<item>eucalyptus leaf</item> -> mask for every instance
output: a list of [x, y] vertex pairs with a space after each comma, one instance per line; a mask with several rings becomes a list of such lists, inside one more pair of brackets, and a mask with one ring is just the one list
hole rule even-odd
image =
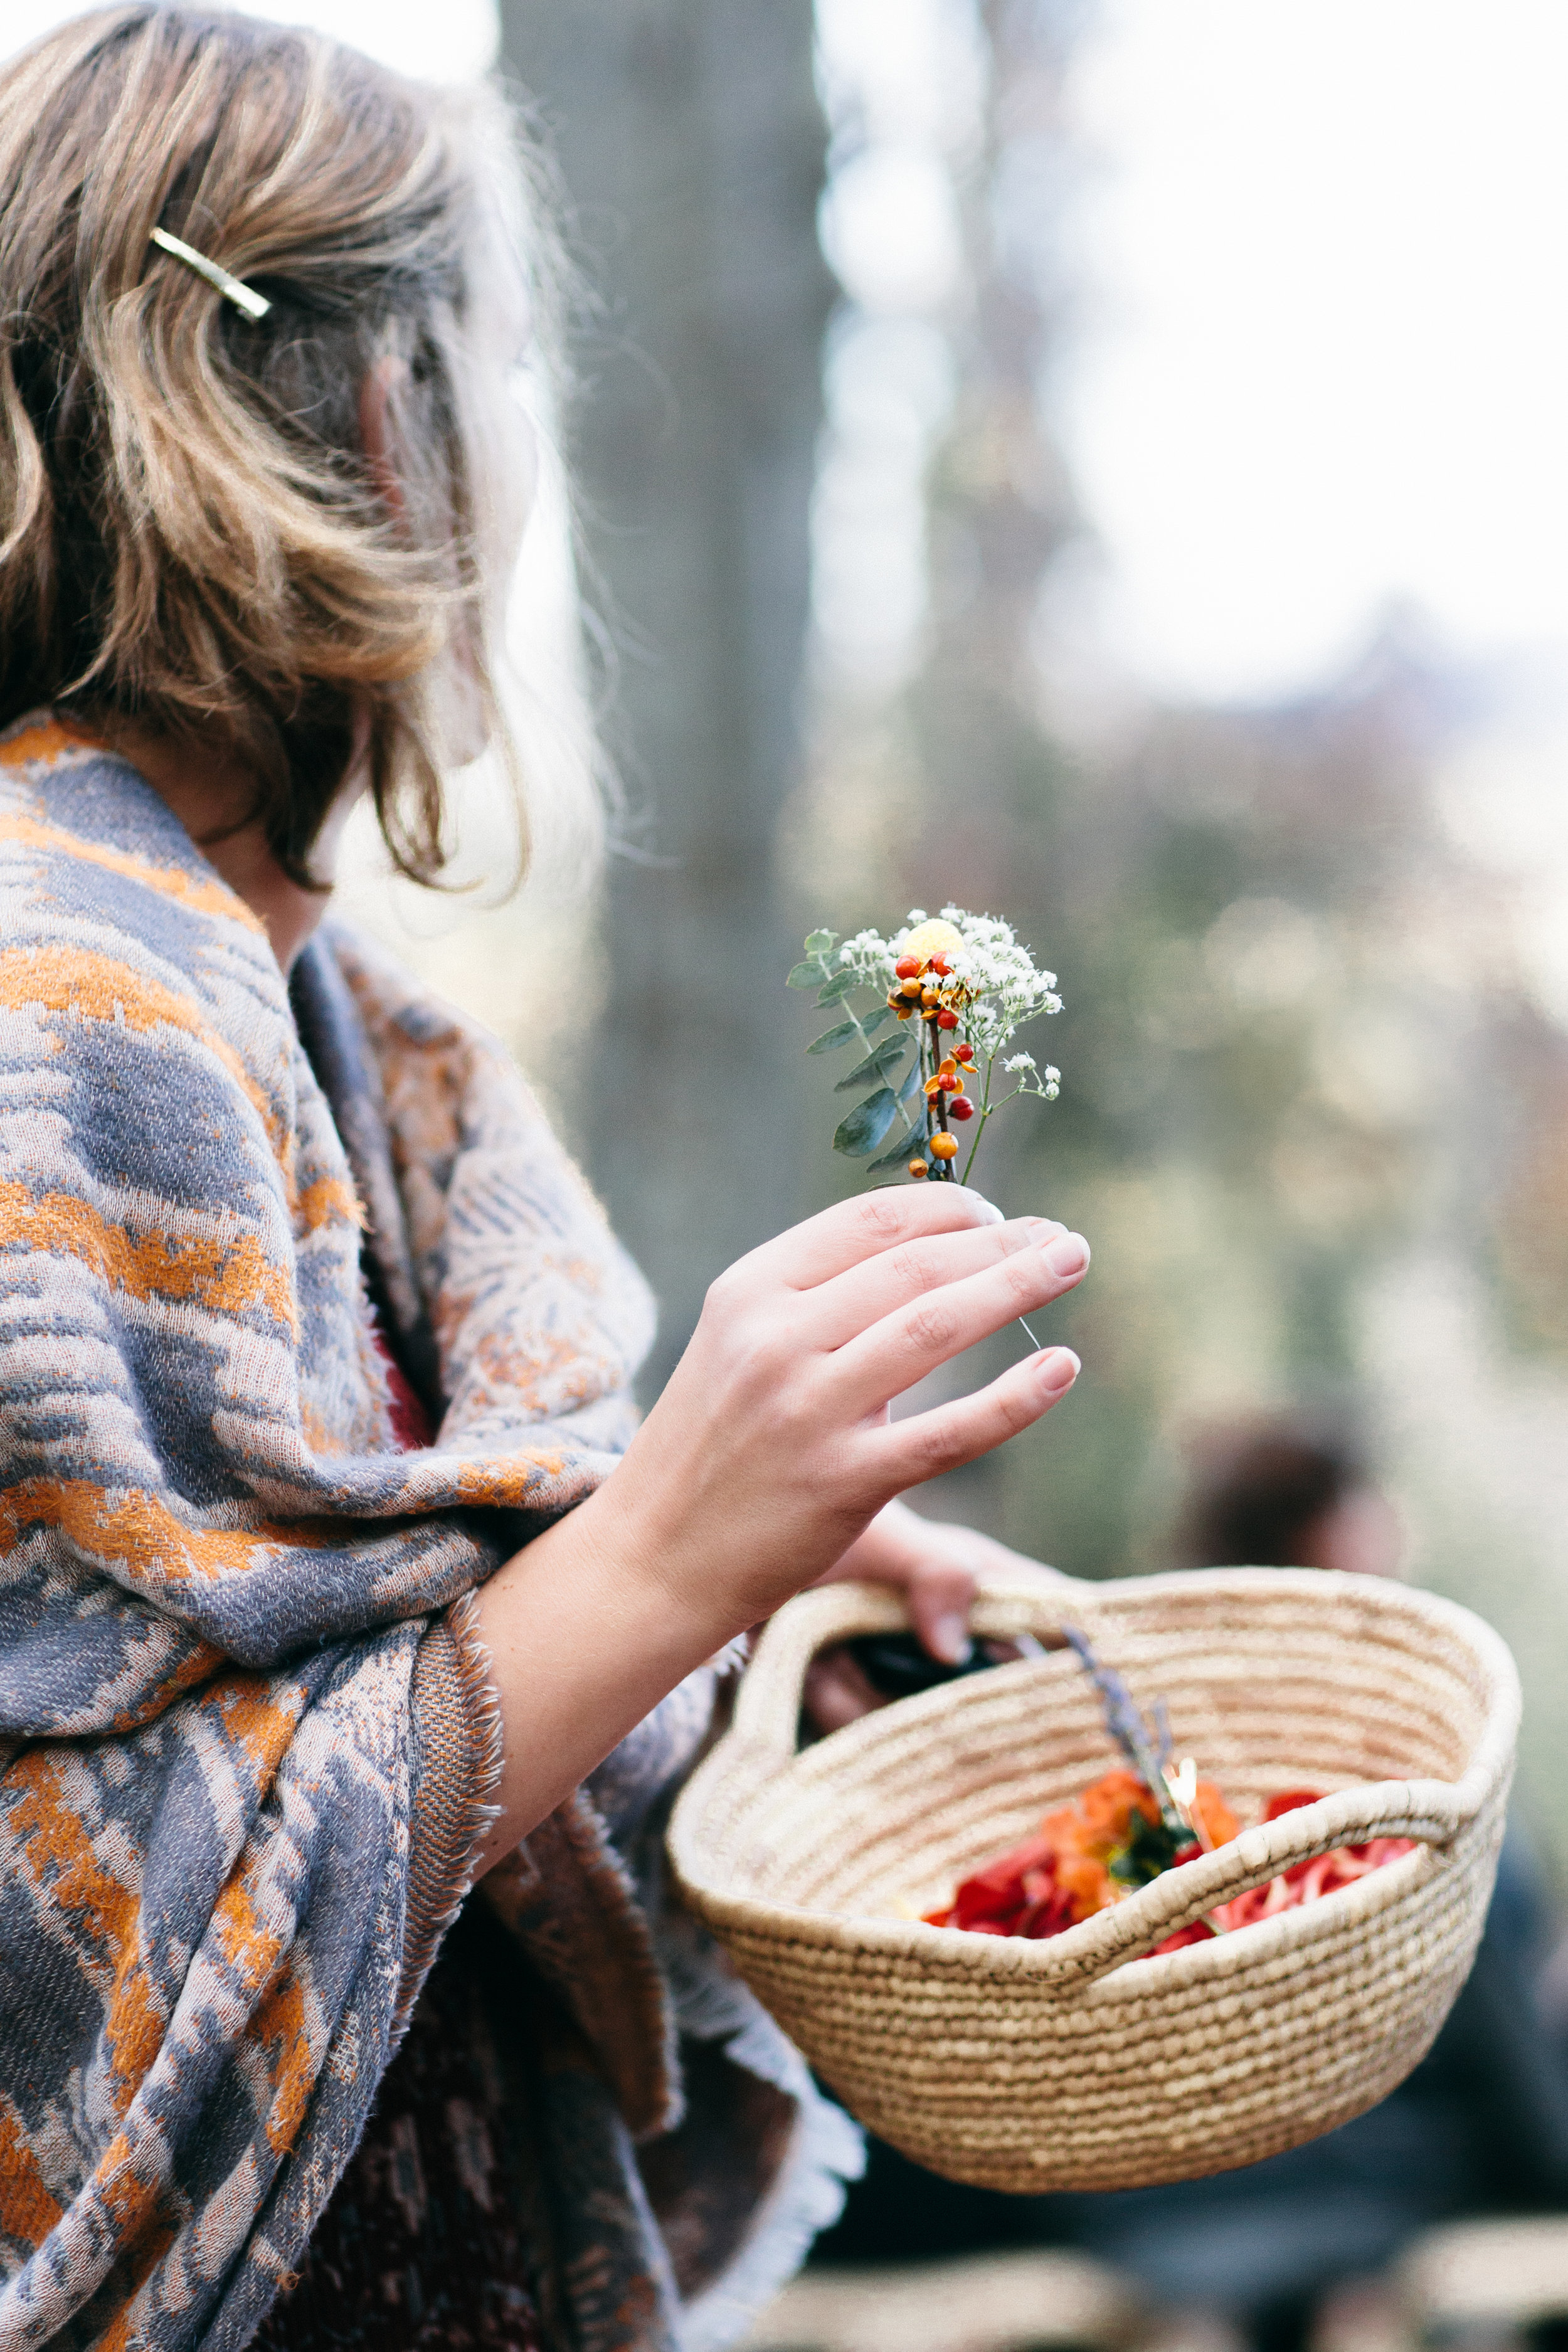
[[858, 1025], [853, 1019], [836, 1025], [812, 1042], [805, 1049], [808, 1054], [816, 1055], [832, 1050], [856, 1038], [862, 1034]]
[[901, 1106], [907, 1104], [921, 1084], [921, 1057], [917, 1055], [908, 1074], [899, 1090], [899, 1100]]
[[836, 943], [838, 935], [831, 930], [818, 929], [812, 932], [805, 939], [804, 945], [807, 955], [818, 955], [826, 953]]
[[840, 1092], [888, 1078], [902, 1058], [906, 1042], [900, 1037], [885, 1041], [838, 1081], [835, 1090]]
[[871, 1162], [868, 1173], [877, 1173], [905, 1166], [910, 1159], [919, 1155], [923, 1157], [922, 1139], [918, 1132], [905, 1130], [893, 1149], [881, 1157]]
[[834, 975], [819, 991], [816, 1001], [818, 1005], [826, 1006], [838, 1002], [861, 983], [857, 974], [851, 970], [842, 970]]
[[896, 1017], [892, 1006], [884, 1003], [873, 1011], [859, 1025], [868, 1040], [888, 1023]]
[[798, 962], [787, 975], [786, 985], [792, 988], [802, 989], [816, 987], [821, 982], [823, 967], [817, 961]]
[[890, 1088], [882, 1087], [853, 1109], [838, 1126], [834, 1138], [834, 1149], [846, 1156], [865, 1157], [878, 1150], [896, 1114], [897, 1104]]

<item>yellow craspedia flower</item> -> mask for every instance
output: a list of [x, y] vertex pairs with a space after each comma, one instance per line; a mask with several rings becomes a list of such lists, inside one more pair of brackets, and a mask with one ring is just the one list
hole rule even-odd
[[900, 944], [900, 952], [926, 961], [938, 955], [950, 957], [962, 950], [964, 941], [954, 924], [941, 919], [931, 919], [924, 921], [910, 932]]

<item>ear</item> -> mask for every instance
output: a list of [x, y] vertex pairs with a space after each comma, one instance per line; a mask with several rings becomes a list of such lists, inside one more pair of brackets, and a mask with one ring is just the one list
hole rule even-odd
[[358, 404], [361, 438], [377, 491], [397, 523], [406, 520], [406, 501], [403, 481], [396, 461], [395, 437], [391, 413], [392, 394], [407, 375], [406, 362], [395, 355], [385, 355], [374, 362], [362, 382]]

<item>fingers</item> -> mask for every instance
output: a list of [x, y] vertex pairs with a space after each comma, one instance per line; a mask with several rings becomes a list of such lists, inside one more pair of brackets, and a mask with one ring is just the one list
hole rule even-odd
[[976, 1393], [876, 1431], [870, 1438], [880, 1477], [912, 1486], [977, 1459], [1043, 1417], [1070, 1389], [1081, 1367], [1072, 1350], [1058, 1347], [1031, 1357]]
[[1001, 1223], [1000, 1213], [981, 1195], [958, 1183], [889, 1185], [840, 1203], [794, 1227], [739, 1260], [721, 1280], [740, 1288], [777, 1286], [807, 1291], [879, 1253], [916, 1238]]
[[805, 1342], [826, 1349], [838, 1349], [905, 1304], [994, 1265], [1031, 1246], [1040, 1247], [1067, 1230], [1052, 1220], [1028, 1218], [905, 1239], [818, 1285], [809, 1295], [808, 1311], [799, 1328]]
[[977, 1582], [973, 1571], [952, 1559], [935, 1557], [921, 1560], [906, 1584], [906, 1601], [913, 1628], [929, 1654], [947, 1664], [959, 1664], [967, 1657], [970, 1649], [969, 1615]]
[[1089, 1261], [1089, 1245], [1079, 1234], [1052, 1233], [1043, 1244], [1003, 1256], [987, 1268], [919, 1297], [894, 1311], [843, 1347], [828, 1361], [826, 1370], [847, 1412], [869, 1413], [973, 1343], [1059, 1297], [1080, 1282]]

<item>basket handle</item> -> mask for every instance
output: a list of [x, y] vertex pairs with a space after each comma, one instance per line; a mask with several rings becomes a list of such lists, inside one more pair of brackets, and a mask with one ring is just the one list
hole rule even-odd
[[[1271, 1822], [1245, 1829], [1237, 1840], [1154, 1881], [1074, 1931], [1073, 1948], [1056, 1967], [1051, 1945], [1028, 1944], [1031, 1969], [1080, 1985], [1146, 1951], [1222, 1902], [1263, 1885], [1291, 1864], [1376, 1837], [1403, 1836], [1440, 1850], [1495, 1796], [1496, 1771], [1479, 1756], [1457, 1782], [1426, 1779], [1365, 1784], [1334, 1793]], [[849, 1581], [805, 1591], [786, 1603], [765, 1627], [739, 1687], [732, 1727], [724, 1746], [748, 1755], [748, 1779], [795, 1755], [805, 1674], [820, 1649], [858, 1633], [907, 1629], [910, 1619], [900, 1597], [889, 1588]], [[1093, 1595], [1094, 1585], [1054, 1572], [1036, 1579], [982, 1579], [970, 1619], [975, 1633], [994, 1638], [1055, 1634], [1064, 1608]], [[963, 1930], [922, 1927], [918, 1932], [972, 1942]]]
[[[785, 1604], [765, 1625], [740, 1685], [733, 1718], [733, 1729], [760, 1749], [784, 1759], [795, 1755], [805, 1679], [813, 1659], [822, 1649], [858, 1634], [908, 1630], [911, 1621], [900, 1597], [889, 1587], [849, 1581], [805, 1590]], [[1087, 1590], [1080, 1580], [1047, 1570], [1037, 1579], [982, 1579], [970, 1613], [973, 1631], [984, 1638], [1009, 1639], [1022, 1633], [1056, 1634], [1067, 1596]]]

